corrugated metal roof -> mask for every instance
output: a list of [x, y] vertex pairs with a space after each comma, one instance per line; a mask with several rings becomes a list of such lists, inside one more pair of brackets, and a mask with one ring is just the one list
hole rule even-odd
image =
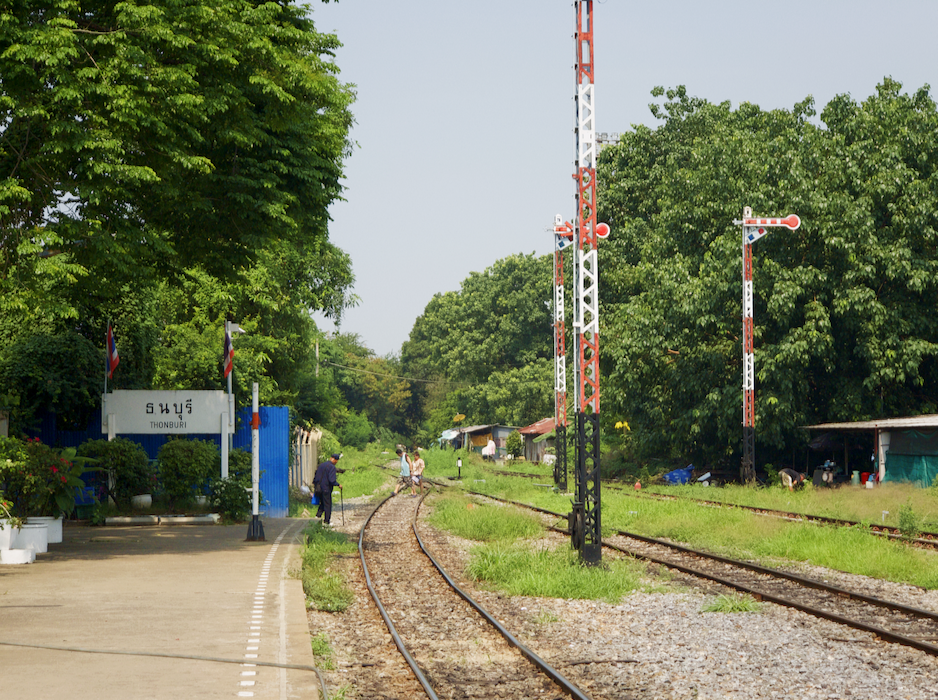
[[924, 429], [933, 428], [938, 429], [938, 413], [917, 416], [894, 418], [887, 418], [864, 421], [816, 424], [802, 427], [809, 430], [857, 431], [881, 429], [891, 429], [914, 428]]
[[520, 429], [517, 431], [523, 435], [541, 435], [553, 431], [555, 427], [555, 419], [552, 417], [548, 417], [540, 420], [530, 425]]
[[482, 430], [490, 429], [493, 425], [476, 425], [474, 426], [470, 426], [459, 428], [460, 433], [466, 434], [467, 433], [473, 433], [478, 432]]

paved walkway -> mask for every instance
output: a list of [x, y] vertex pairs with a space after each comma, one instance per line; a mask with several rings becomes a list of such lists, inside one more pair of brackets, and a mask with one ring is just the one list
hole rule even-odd
[[31, 565], [0, 566], [0, 697], [21, 700], [55, 698], [109, 700], [254, 697], [281, 700], [319, 697], [304, 602], [301, 582], [290, 575], [300, 567], [296, 539], [306, 522], [301, 520], [263, 519], [266, 542], [244, 542], [248, 526], [64, 527], [64, 543], [53, 545]]

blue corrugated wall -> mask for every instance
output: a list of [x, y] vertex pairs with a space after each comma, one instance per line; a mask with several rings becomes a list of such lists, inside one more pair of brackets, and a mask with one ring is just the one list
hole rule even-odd
[[[289, 407], [259, 407], [259, 463], [261, 471], [260, 487], [263, 497], [263, 509], [267, 516], [281, 518], [288, 516], [289, 444]], [[241, 448], [251, 452], [251, 408], [245, 408], [238, 412], [238, 428], [235, 433], [233, 443], [235, 448]]]
[[[259, 464], [261, 472], [260, 489], [263, 495], [261, 510], [269, 517], [287, 517], [288, 511], [289, 447], [289, 407], [261, 407], [259, 409], [260, 424], [259, 431]], [[38, 437], [46, 444], [57, 447], [76, 447], [87, 440], [106, 439], [106, 435], [100, 431], [100, 419], [94, 419], [86, 431], [57, 430], [55, 414], [48, 414], [37, 431], [31, 433], [31, 437]], [[251, 408], [238, 410], [236, 428], [233, 438], [233, 447], [251, 451]], [[129, 434], [120, 436], [139, 443], [151, 459], [155, 459], [160, 448], [168, 439], [168, 435], [148, 435]], [[211, 441], [220, 446], [220, 434], [190, 434], [187, 438]]]

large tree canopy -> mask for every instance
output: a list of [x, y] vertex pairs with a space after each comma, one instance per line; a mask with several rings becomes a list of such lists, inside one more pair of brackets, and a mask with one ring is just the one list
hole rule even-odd
[[[14, 0], [0, 11], [0, 367], [0, 391], [22, 398], [27, 390], [12, 350], [19, 347], [56, 347], [50, 362], [36, 365], [37, 381], [87, 371], [84, 383], [99, 386], [101, 364], [92, 367], [59, 347], [63, 334], [77, 332], [101, 349], [108, 318], [116, 329], [122, 362], [111, 386], [126, 388], [215, 388], [223, 385], [219, 365], [223, 319], [236, 318], [252, 331], [240, 343], [235, 379], [243, 397], [258, 380], [264, 401], [298, 405], [300, 391], [336, 398], [316, 380], [311, 349], [317, 332], [309, 312], [316, 309], [337, 320], [350, 302], [351, 261], [328, 240], [328, 205], [341, 196], [342, 167], [350, 149], [352, 86], [341, 83], [332, 59], [338, 38], [316, 32], [307, 6], [248, 0]], [[60, 409], [51, 398], [42, 407], [30, 399], [26, 423], [44, 408]]]
[[286, 240], [301, 245], [326, 234], [327, 207], [340, 193], [341, 162], [349, 146], [351, 88], [338, 82], [331, 58], [337, 38], [316, 32], [305, 8], [287, 3], [259, 3], [248, 0], [130, 0], [16, 0], [0, 17], [0, 285], [11, 279], [36, 251], [29, 246], [40, 243], [48, 253], [67, 253], [70, 261], [93, 273], [94, 287], [115, 293], [127, 280], [197, 265], [216, 276], [237, 272], [273, 241]]
[[652, 108], [663, 123], [656, 129], [638, 127], [604, 152], [598, 169], [600, 215], [615, 232], [601, 247], [603, 411], [608, 420], [627, 419], [644, 449], [711, 461], [739, 453], [741, 436], [741, 231], [732, 223], [748, 205], [760, 216], [799, 214], [804, 224], [795, 232], [777, 228], [754, 246], [757, 441], [772, 454], [784, 455], [805, 438], [796, 427], [813, 422], [934, 412], [938, 406], [938, 273], [938, 113], [927, 86], [909, 96], [897, 82], [888, 79], [862, 104], [842, 94], [825, 107], [817, 126], [810, 98], [790, 110], [764, 111], [748, 103], [734, 109], [688, 97], [683, 88], [667, 92], [667, 103]]

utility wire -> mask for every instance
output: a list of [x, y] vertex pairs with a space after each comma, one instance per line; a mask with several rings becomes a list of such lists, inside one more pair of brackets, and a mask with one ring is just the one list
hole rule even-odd
[[365, 373], [377, 376], [406, 380], [406, 381], [433, 384], [464, 385], [468, 386], [472, 384], [468, 382], [437, 380], [429, 380], [395, 375], [388, 373], [381, 373], [331, 362], [326, 360], [321, 360], [322, 364], [330, 365], [336, 367], [346, 369], [354, 372]]

